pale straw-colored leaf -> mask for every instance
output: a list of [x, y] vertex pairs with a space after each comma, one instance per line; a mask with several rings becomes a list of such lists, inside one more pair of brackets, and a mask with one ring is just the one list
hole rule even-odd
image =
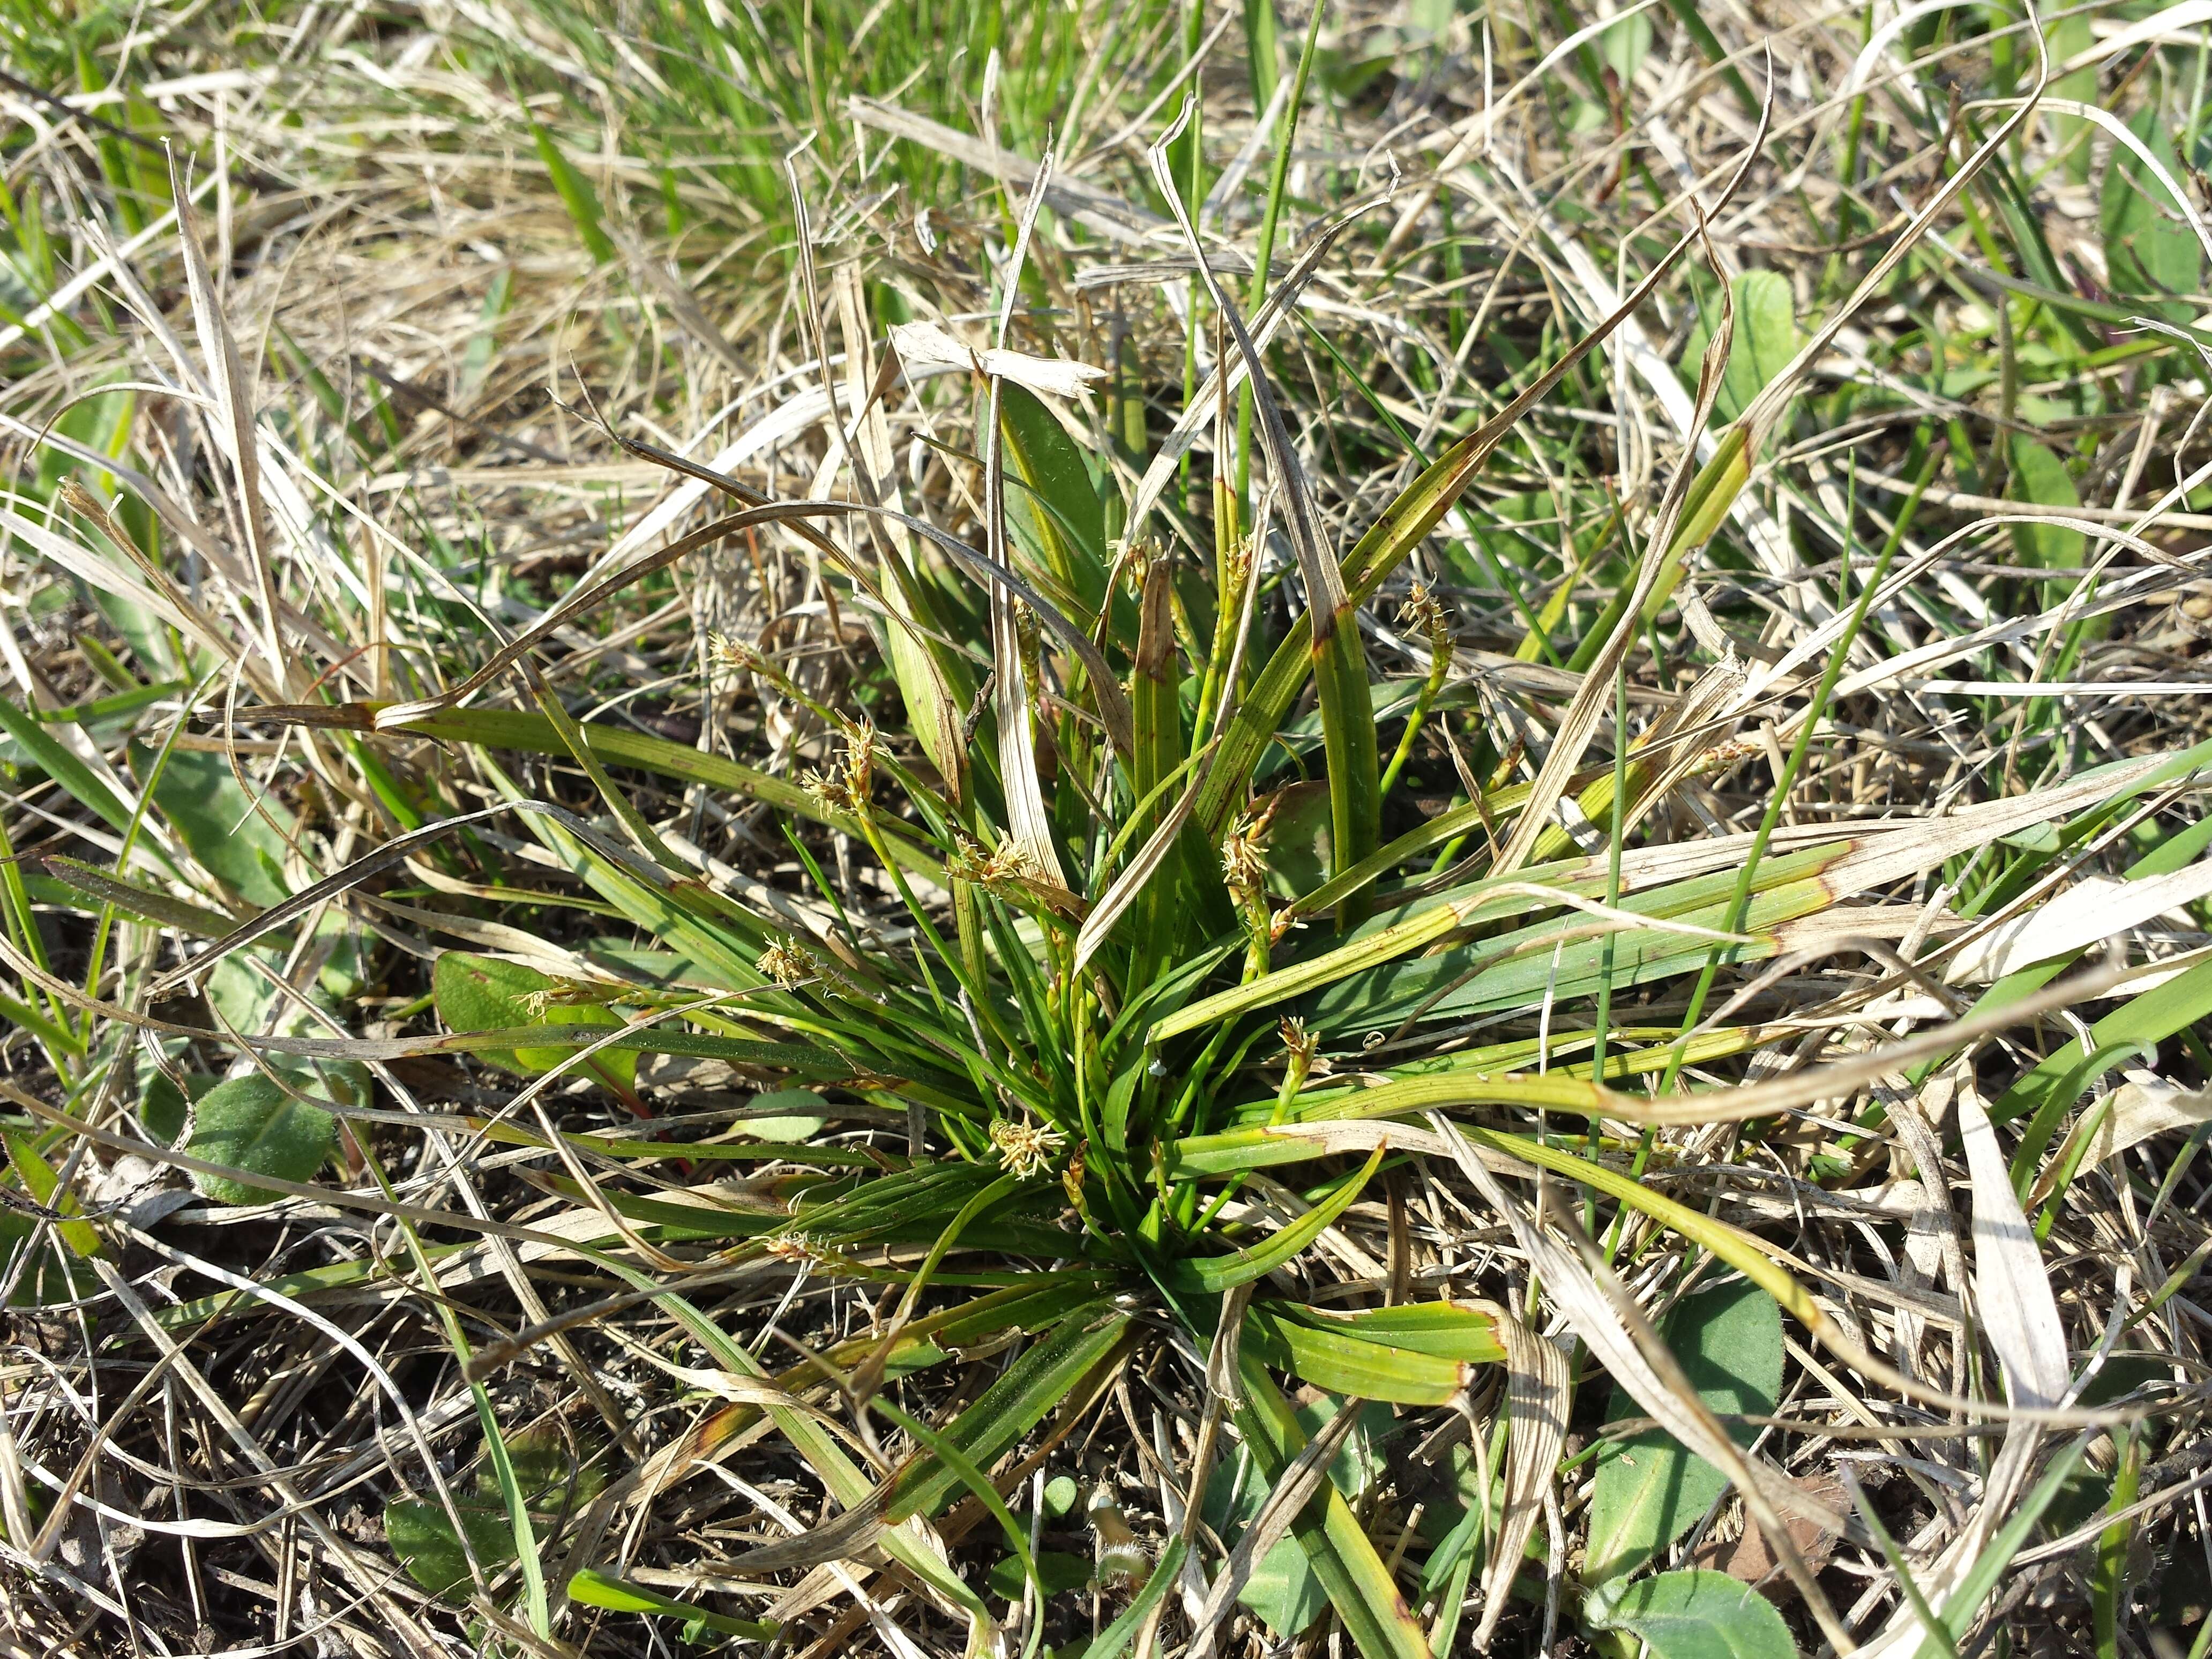
[[2084, 950], [2212, 896], [2212, 859], [2166, 874], [2132, 880], [2089, 875], [2055, 897], [1971, 941], [1953, 957], [1943, 975], [1953, 985], [1993, 981], [2030, 964]]
[[1483, 1570], [1484, 1608], [1471, 1639], [1475, 1652], [1486, 1652], [1492, 1637], [1508, 1605], [1508, 1590], [1522, 1565], [1528, 1540], [1544, 1509], [1545, 1494], [1557, 1472], [1564, 1446], [1571, 1395], [1566, 1357], [1558, 1346], [1528, 1326], [1501, 1304], [1485, 1302], [1474, 1304], [1492, 1318], [1506, 1356], [1508, 1432], [1502, 1506]]
[[939, 364], [963, 368], [984, 377], [1006, 380], [1041, 395], [1072, 399], [1109, 375], [1104, 368], [1067, 359], [1046, 357], [997, 346], [978, 349], [961, 341], [938, 322], [924, 319], [891, 325], [888, 335], [903, 364]]

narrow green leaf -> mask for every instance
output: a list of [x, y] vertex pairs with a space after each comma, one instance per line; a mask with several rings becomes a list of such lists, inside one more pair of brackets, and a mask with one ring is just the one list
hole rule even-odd
[[[1328, 639], [1316, 645], [1314, 671], [1327, 759], [1332, 814], [1332, 876], [1341, 875], [1372, 854], [1378, 843], [1381, 803], [1379, 750], [1370, 683], [1358, 624], [1356, 603], [1346, 603]], [[1340, 921], [1350, 922], [1360, 908], [1358, 895], [1348, 899]]]
[[2142, 1447], [2141, 1431], [2131, 1426], [2119, 1430], [2120, 1460], [2106, 1507], [2111, 1519], [2099, 1539], [2092, 1583], [2093, 1628], [2096, 1636], [2098, 1659], [2119, 1659], [2118, 1632], [2126, 1611], [2129, 1546], [2136, 1530], [2130, 1513], [2135, 1504], [2139, 1486]]
[[1257, 1279], [1294, 1258], [1313, 1243], [1358, 1195], [1382, 1161], [1384, 1149], [1377, 1147], [1361, 1170], [1346, 1177], [1326, 1200], [1261, 1243], [1228, 1255], [1193, 1257], [1176, 1265], [1205, 1293], [1212, 1296]]
[[534, 144], [556, 191], [574, 222], [585, 247], [595, 263], [605, 264], [616, 258], [617, 249], [603, 228], [601, 208], [596, 192], [583, 174], [569, 161], [550, 134], [537, 122], [529, 123]]
[[[1491, 453], [1534, 403], [1547, 393], [1644, 301], [1690, 245], [1686, 238], [1671, 249], [1613, 313], [1586, 334], [1494, 416], [1441, 454], [1378, 517], [1341, 562], [1344, 584], [1352, 607], [1364, 604], [1451, 509]], [[1242, 806], [1258, 763], [1310, 672], [1314, 638], [1310, 610], [1296, 621], [1251, 686], [1217, 750], [1215, 763], [1196, 805], [1196, 816], [1209, 841], [1218, 845], [1231, 816]]]
[[[33, 1137], [10, 1132], [4, 1136], [8, 1159], [33, 1202], [66, 1216], [82, 1216], [82, 1207], [74, 1192], [62, 1188], [58, 1176], [46, 1160]], [[100, 1235], [88, 1220], [61, 1220], [57, 1228], [67, 1249], [80, 1260], [87, 1260], [103, 1252]]]
[[[1095, 618], [1108, 604], [1109, 552], [1104, 501], [1084, 454], [1059, 421], [1036, 395], [1009, 381], [1000, 386], [1000, 422], [1013, 472], [1027, 488], [1008, 492], [1009, 525], [1020, 542], [1042, 557], [1044, 575], [1085, 613]], [[1128, 617], [1125, 601], [1116, 608], [1125, 626]]]
[[39, 862], [54, 879], [100, 904], [111, 905], [125, 915], [200, 937], [221, 938], [237, 927], [237, 920], [214, 909], [170, 896], [70, 857], [50, 855]]
[[900, 1427], [957, 1480], [999, 1523], [1015, 1556], [1019, 1578], [1036, 1586], [1041, 1598], [1048, 1594], [1039, 1573], [1025, 1532], [986, 1474], [966, 1454], [963, 1449], [879, 1395], [869, 1404]]
[[1273, 0], [1243, 0], [1244, 27], [1255, 109], [1267, 110], [1280, 76], [1279, 43], [1280, 27]]
[[[481, 1382], [471, 1382], [470, 1388], [487, 1441], [488, 1483], [504, 1500], [504, 1520], [511, 1539], [510, 1553], [521, 1569], [524, 1608], [532, 1629], [543, 1635], [550, 1633], [550, 1605], [528, 1499], [505, 1440], [499, 1433], [489, 1395]], [[465, 1343], [456, 1347], [465, 1364], [467, 1353]]]
[[[359, 1260], [336, 1262], [260, 1280], [268, 1288], [293, 1299], [304, 1299], [319, 1292], [352, 1288], [392, 1276], [394, 1270], [390, 1261], [366, 1256]], [[166, 1330], [185, 1329], [222, 1313], [234, 1319], [276, 1311], [272, 1305], [242, 1291], [225, 1290], [213, 1295], [155, 1309], [155, 1321]], [[424, 1253], [429, 1260], [438, 1262], [476, 1247], [466, 1243], [428, 1247]]]
[[1285, 1304], [1255, 1303], [1247, 1314], [1245, 1339], [1265, 1362], [1325, 1391], [1400, 1404], [1442, 1405], [1455, 1400], [1471, 1384], [1476, 1364], [1501, 1362], [1504, 1357], [1488, 1315], [1445, 1303], [1346, 1313]]
[[[1304, 1542], [1285, 1534], [1258, 1556], [1237, 1595], [1238, 1602], [1255, 1614], [1279, 1637], [1292, 1638], [1306, 1633], [1329, 1605], [1326, 1589], [1313, 1570]], [[1354, 1509], [1386, 1470], [1380, 1443], [1394, 1425], [1390, 1408], [1379, 1403], [1359, 1403], [1326, 1393], [1296, 1406], [1295, 1415], [1301, 1431], [1311, 1437], [1332, 1430], [1343, 1413], [1352, 1413], [1326, 1470], [1328, 1484]], [[1278, 1481], [1248, 1446], [1215, 1463], [1203, 1496], [1202, 1519], [1224, 1544], [1233, 1548], [1267, 1508]]]
[[[2035, 1488], [2020, 1504], [1978, 1556], [1965, 1577], [1941, 1610], [1941, 1617], [1954, 1644], [1963, 1640], [1979, 1616], [1983, 1606], [2044, 1514], [2063, 1489], [2087, 1447], [2092, 1431], [2079, 1436], [2052, 1462]], [[1923, 1641], [1917, 1659], [1937, 1659], [1944, 1645], [1932, 1632]]]
[[572, 1574], [566, 1589], [570, 1601], [607, 1610], [674, 1618], [728, 1636], [763, 1642], [774, 1641], [782, 1630], [779, 1623], [743, 1620], [723, 1615], [586, 1567]]
[[[1425, 1632], [1347, 1502], [1332, 1481], [1323, 1483], [1316, 1498], [1293, 1524], [1291, 1531], [1356, 1645], [1367, 1659], [1431, 1659]], [[1268, 1485], [1280, 1480], [1310, 1436], [1254, 1354], [1239, 1354], [1244, 1398], [1233, 1413], [1239, 1431]]]
[[1991, 1123], [2000, 1125], [2030, 1112], [2045, 1145], [2063, 1113], [2088, 1086], [2128, 1057], [2170, 1037], [2212, 1013], [2212, 961], [2202, 963], [2135, 997], [2091, 1025], [2086, 1044], [2069, 1041], [2013, 1085], [1990, 1109]]
[[128, 832], [132, 816], [109, 785], [10, 698], [0, 697], [0, 726], [27, 753], [67, 794], [119, 832]]
[[[647, 734], [592, 722], [579, 722], [579, 729], [591, 750], [606, 763], [629, 765], [718, 789], [738, 792], [787, 813], [823, 823], [849, 835], [860, 835], [859, 824], [849, 815], [826, 808], [799, 785], [712, 754]], [[471, 708], [444, 710], [410, 721], [397, 730], [491, 748], [553, 755], [568, 752], [558, 733], [542, 713]], [[884, 836], [900, 866], [939, 882], [944, 878], [940, 862], [910, 841], [887, 830]]]
[[[972, 1463], [988, 1467], [1079, 1389], [1085, 1377], [1111, 1358], [1124, 1340], [1128, 1328], [1127, 1316], [1105, 1304], [1094, 1304], [1078, 1316], [1069, 1316], [1025, 1352], [940, 1433]], [[933, 1514], [960, 1483], [959, 1476], [936, 1455], [925, 1453], [894, 1474], [885, 1492], [884, 1517], [892, 1525], [915, 1514]]]

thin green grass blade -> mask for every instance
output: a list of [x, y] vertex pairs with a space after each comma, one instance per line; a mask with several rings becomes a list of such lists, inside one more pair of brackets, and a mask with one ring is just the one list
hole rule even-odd
[[590, 1568], [576, 1571], [568, 1581], [567, 1594], [572, 1601], [607, 1610], [668, 1617], [735, 1638], [758, 1642], [775, 1641], [783, 1627], [778, 1623], [734, 1619], [664, 1595]]
[[[1333, 1481], [1323, 1480], [1316, 1498], [1293, 1524], [1292, 1532], [1357, 1647], [1369, 1659], [1431, 1659], [1425, 1632], [1373, 1544]], [[1309, 1438], [1295, 1413], [1255, 1354], [1242, 1352], [1239, 1367], [1244, 1397], [1234, 1409], [1235, 1420], [1263, 1477], [1271, 1484], [1280, 1480]]]
[[596, 264], [611, 262], [617, 256], [617, 249], [604, 228], [602, 210], [596, 191], [568, 158], [547, 129], [532, 120], [529, 129], [538, 153], [559, 198], [568, 210], [586, 249]]
[[[1085, 1378], [1114, 1358], [1130, 1333], [1127, 1317], [1108, 1304], [1094, 1303], [1060, 1322], [1041, 1341], [1025, 1352], [988, 1389], [939, 1433], [972, 1462], [988, 1467], [1058, 1406], [1079, 1391]], [[934, 1513], [961, 1480], [957, 1474], [934, 1455], [924, 1455], [895, 1474], [885, 1492], [885, 1519], [894, 1523], [912, 1516]]]
[[1229, 1255], [1191, 1257], [1176, 1265], [1179, 1275], [1185, 1275], [1206, 1295], [1217, 1295], [1238, 1285], [1251, 1283], [1289, 1261], [1307, 1248], [1355, 1200], [1382, 1160], [1382, 1149], [1376, 1148], [1362, 1169], [1346, 1177], [1328, 1198], [1264, 1242]]

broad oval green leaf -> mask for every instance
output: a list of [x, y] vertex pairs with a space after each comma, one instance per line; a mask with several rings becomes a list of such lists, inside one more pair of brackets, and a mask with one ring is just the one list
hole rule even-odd
[[[2047, 446], [2024, 434], [2014, 434], [2009, 450], [2011, 483], [2008, 493], [2015, 501], [2065, 512], [2081, 506], [2079, 493], [2060, 456]], [[2045, 568], [2065, 568], [2080, 564], [2085, 547], [2085, 537], [2081, 532], [2054, 525], [2016, 522], [2010, 528], [2014, 548], [2022, 563]], [[2063, 592], [2055, 586], [2046, 592]]]
[[[459, 951], [447, 951], [439, 956], [433, 971], [433, 994], [441, 1019], [455, 1033], [499, 1030], [537, 1025], [607, 1027], [621, 1023], [602, 1005], [560, 1003], [547, 996], [557, 981], [534, 969], [500, 958]], [[589, 1076], [628, 1101], [634, 1097], [637, 1059], [634, 1049], [602, 1049], [574, 1068], [579, 1074]], [[483, 1057], [493, 1064], [523, 1076], [537, 1076], [562, 1064], [574, 1051], [551, 1047], [485, 1051]]]
[[1605, 30], [1599, 39], [1598, 50], [1601, 58], [1624, 87], [1632, 84], [1652, 46], [1655, 32], [1648, 10], [1633, 11], [1621, 21]]
[[184, 1073], [181, 1085], [166, 1072], [149, 1067], [139, 1108], [140, 1120], [147, 1132], [164, 1146], [173, 1146], [185, 1131], [191, 1103], [204, 1097], [220, 1080], [211, 1074], [199, 1072]]
[[[2101, 195], [2100, 220], [2106, 262], [2112, 287], [2120, 293], [2145, 296], [2194, 295], [2203, 264], [2203, 249], [2165, 186], [2152, 170], [2128, 147], [2115, 142], [2106, 168]], [[2154, 103], [2147, 104], [2129, 123], [2129, 129], [2175, 179], [2184, 177], [2169, 134]]]
[[[596, 1437], [586, 1437], [574, 1444], [556, 1424], [548, 1422], [526, 1428], [505, 1439], [508, 1463], [528, 1508], [534, 1512], [556, 1513], [595, 1498], [605, 1487], [607, 1474], [604, 1463], [594, 1455], [600, 1447]], [[489, 1494], [499, 1490], [494, 1472], [489, 1462], [478, 1478], [481, 1487]]]
[[[1741, 415], [1765, 386], [1792, 361], [1802, 343], [1796, 320], [1794, 297], [1788, 279], [1773, 270], [1753, 270], [1738, 276], [1729, 288], [1735, 314], [1729, 359], [1715, 403], [1716, 421], [1730, 422]], [[1694, 383], [1699, 362], [1721, 315], [1717, 288], [1701, 305], [1703, 320], [1688, 338], [1680, 360], [1687, 377]]]
[[198, 1099], [193, 1107], [191, 1132], [183, 1148], [187, 1153], [239, 1172], [241, 1179], [195, 1173], [193, 1182], [204, 1195], [222, 1204], [248, 1205], [267, 1201], [281, 1194], [253, 1184], [251, 1176], [260, 1176], [295, 1182], [309, 1182], [334, 1152], [337, 1120], [328, 1112], [298, 1097], [268, 1076], [257, 1073], [222, 1082]]
[[803, 1143], [822, 1128], [826, 1121], [823, 1097], [804, 1088], [789, 1088], [757, 1094], [733, 1127], [736, 1133], [753, 1139], [781, 1143]]
[[480, 1566], [488, 1575], [517, 1559], [514, 1539], [505, 1511], [494, 1505], [459, 1504], [460, 1531], [443, 1507], [429, 1501], [406, 1499], [388, 1503], [383, 1516], [387, 1541], [408, 1575], [430, 1595], [465, 1601], [471, 1578], [467, 1556], [460, 1542], [463, 1530]]
[[[1036, 1553], [1036, 1563], [1044, 1595], [1054, 1595], [1090, 1584], [1093, 1572], [1093, 1562], [1084, 1557], [1063, 1551], [1044, 1550]], [[1026, 1577], [1019, 1558], [1009, 1554], [994, 1563], [987, 1571], [987, 1581], [993, 1593], [1008, 1601], [1019, 1601], [1024, 1594]]]
[[[1688, 1451], [1665, 1431], [1655, 1428], [1607, 1444], [1597, 1456], [1585, 1583], [1595, 1583], [1628, 1573], [1667, 1547], [1702, 1516], [1728, 1487], [1723, 1472]], [[1663, 1336], [1709, 1409], [1725, 1415], [1771, 1413], [1779, 1399], [1784, 1351], [1780, 1311], [1772, 1297], [1753, 1284], [1739, 1280], [1694, 1293], [1680, 1303], [1665, 1322]], [[1607, 1420], [1616, 1421], [1644, 1414], [1631, 1396], [1616, 1388]], [[1752, 1431], [1732, 1429], [1734, 1438], [1748, 1444]]]
[[1617, 1595], [1600, 1599], [1585, 1611], [1587, 1619], [1595, 1628], [1623, 1632], [1642, 1639], [1651, 1659], [1796, 1659], [1797, 1650], [1786, 1625], [1775, 1607], [1752, 1587], [1722, 1571], [1699, 1570], [1666, 1572], [1626, 1585]]
[[[285, 835], [295, 822], [291, 811], [270, 796], [248, 797], [221, 754], [173, 749], [152, 789], [154, 804], [198, 862], [228, 888], [255, 906], [267, 908], [290, 896], [283, 872], [289, 848]], [[132, 764], [143, 777], [153, 770], [153, 752], [134, 744]]]

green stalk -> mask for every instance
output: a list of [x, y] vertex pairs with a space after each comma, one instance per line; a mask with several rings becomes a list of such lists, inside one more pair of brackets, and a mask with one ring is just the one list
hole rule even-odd
[[[550, 1637], [550, 1618], [547, 1591], [525, 1493], [521, 1490], [489, 1395], [480, 1380], [470, 1376], [469, 1384], [489, 1458], [502, 1496], [523, 1577], [525, 1602], [531, 1628], [541, 1637]], [[439, 1293], [437, 1274], [413, 1222], [403, 1215], [396, 1217], [400, 1233], [428, 1297], [435, 1307], [449, 1345], [465, 1376], [470, 1373], [472, 1353], [451, 1301]], [[386, 1200], [396, 1204], [399, 1198], [365, 1137], [356, 1137], [363, 1163]], [[465, 1528], [455, 1528], [465, 1552], [469, 1550]], [[468, 1557], [472, 1572], [482, 1573], [471, 1551]]]
[[[1332, 876], [1340, 875], [1373, 854], [1379, 840], [1382, 796], [1378, 750], [1370, 684], [1357, 621], [1358, 599], [1347, 598], [1327, 633], [1312, 647], [1312, 668], [1323, 736], [1332, 814]], [[1352, 927], [1367, 909], [1368, 889], [1348, 893], [1337, 908], [1339, 928]]]
[[[1203, 144], [1204, 100], [1194, 101], [1184, 141], [1188, 145], [1186, 206], [1194, 225], [1205, 195]], [[1187, 408], [1195, 400], [1198, 383], [1199, 299], [1203, 283], [1195, 276], [1189, 283], [1183, 378], [1183, 406]], [[1188, 0], [1183, 49], [1186, 60], [1195, 56], [1203, 44], [1204, 0]], [[1193, 512], [1192, 490], [1195, 461], [1188, 452], [1181, 463], [1181, 485], [1186, 514]]]
[[2097, 1570], [2090, 1579], [2090, 1623], [2097, 1634], [2097, 1659], [2119, 1659], [2119, 1618], [2125, 1609], [2128, 1579], [2128, 1540], [2136, 1528], [2125, 1513], [2135, 1503], [2135, 1488], [2143, 1469], [2143, 1441], [2131, 1424], [2114, 1431], [2119, 1437], [2119, 1467], [2112, 1476], [2112, 1519], [2097, 1538]]
[[[1291, 1106], [1309, 1075], [1316, 1046], [1293, 1022], [1285, 1022], [1288, 1058], [1284, 1079], [1267, 1121], [1270, 1126], [1280, 1125], [1288, 1117]], [[1201, 1235], [1243, 1184], [1249, 1170], [1236, 1171], [1199, 1218], [1192, 1231]]]
[[[1616, 667], [1614, 706], [1615, 725], [1612, 811], [1608, 842], [1608, 868], [1605, 902], [1608, 908], [1619, 907], [1628, 750], [1626, 655]], [[1617, 933], [1608, 933], [1602, 941], [1590, 1075], [1595, 1080], [1604, 1079], [1609, 1027]], [[1592, 1121], [1584, 1152], [1594, 1160], [1597, 1153], [1599, 1125]], [[1595, 1194], [1585, 1196], [1585, 1231], [1595, 1232]]]
[[[1824, 293], [1839, 287], [1844, 257], [1843, 247], [1851, 238], [1853, 196], [1857, 174], [1864, 121], [1869, 99], [1863, 92], [1855, 98], [1849, 113], [1839, 174], [1834, 235], [1836, 246], [1820, 283]], [[1871, 40], [1875, 25], [1870, 3], [1864, 13], [1862, 33], [1863, 43]]]
[[1425, 626], [1431, 651], [1431, 664], [1403, 732], [1379, 785], [1379, 799], [1387, 800], [1411, 754], [1450, 668], [1452, 641], [1448, 623], [1438, 603], [1418, 583], [1410, 611], [1417, 612]]

